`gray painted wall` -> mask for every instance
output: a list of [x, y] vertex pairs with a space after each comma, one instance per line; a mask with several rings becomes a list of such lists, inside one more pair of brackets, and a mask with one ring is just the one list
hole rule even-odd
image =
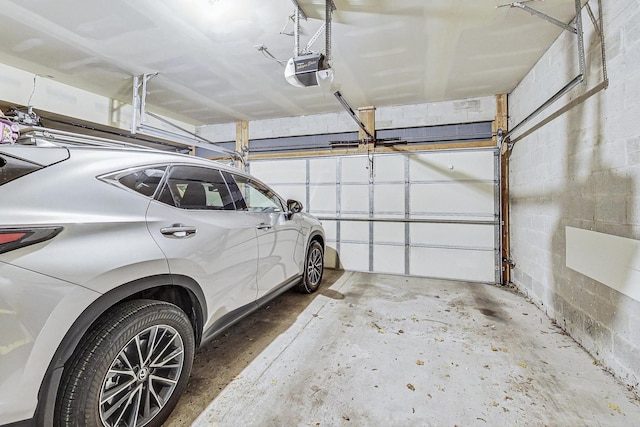
[[[570, 226], [640, 240], [640, 2], [633, 0], [603, 0], [610, 87], [515, 145], [511, 158], [510, 173], [512, 257], [517, 264], [513, 272], [513, 282], [600, 362], [629, 385], [638, 387], [640, 372], [640, 302], [567, 267], [565, 227]], [[575, 36], [565, 31], [509, 98], [510, 123], [512, 127], [577, 74]], [[585, 10], [584, 20], [587, 62], [590, 73], [587, 86], [557, 102], [551, 112], [600, 82], [599, 41]], [[589, 2], [597, 15], [597, 4], [593, 0]], [[598, 248], [587, 248], [597, 252]]]

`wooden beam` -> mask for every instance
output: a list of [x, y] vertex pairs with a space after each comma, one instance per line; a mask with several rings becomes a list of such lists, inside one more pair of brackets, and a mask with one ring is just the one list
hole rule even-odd
[[[375, 137], [376, 136], [375, 129], [375, 107], [371, 106], [367, 107], [358, 109], [359, 118], [364, 125], [368, 132]], [[359, 152], [366, 152], [372, 150], [373, 147], [367, 145], [369, 144], [373, 144], [373, 141], [371, 141], [367, 144], [359, 144]], [[359, 129], [358, 137], [360, 141], [366, 140], [370, 137], [361, 129]]]
[[[500, 152], [501, 160], [501, 169], [500, 174], [501, 196], [500, 204], [502, 223], [501, 231], [502, 251], [501, 255], [502, 279], [502, 284], [509, 284], [511, 281], [511, 276], [510, 233], [510, 219], [509, 215], [510, 211], [509, 198], [509, 157], [505, 149]], [[494, 135], [494, 139], [496, 146], [499, 142], [497, 135], [497, 131], [502, 130], [505, 135], [508, 129], [508, 99], [506, 94], [496, 95], [496, 119], [493, 123]]]
[[[249, 121], [236, 121], [236, 139], [235, 150], [239, 153], [244, 153], [249, 147]], [[237, 167], [241, 169], [245, 166], [242, 163], [238, 162]]]

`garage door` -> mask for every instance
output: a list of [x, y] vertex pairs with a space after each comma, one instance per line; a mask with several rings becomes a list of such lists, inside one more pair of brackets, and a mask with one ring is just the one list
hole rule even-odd
[[321, 219], [327, 233], [327, 261], [330, 266], [335, 258], [345, 270], [375, 272], [478, 282], [499, 283], [499, 212], [498, 158], [496, 149], [473, 149], [444, 150], [391, 154], [369, 154], [307, 158], [255, 160], [250, 163], [251, 173], [270, 185], [284, 197], [302, 201], [308, 211]]

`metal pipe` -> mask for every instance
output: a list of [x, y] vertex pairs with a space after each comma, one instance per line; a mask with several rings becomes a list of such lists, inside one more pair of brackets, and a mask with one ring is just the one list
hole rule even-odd
[[137, 128], [137, 119], [138, 99], [139, 77], [138, 75], [133, 76], [132, 95], [132, 110], [131, 133], [135, 135]]
[[606, 60], [605, 38], [604, 35], [604, 28], [603, 11], [602, 0], [598, 0], [598, 9], [600, 25], [599, 26], [599, 32], [601, 44], [602, 63], [603, 73], [603, 80], [608, 88], [608, 78]]
[[[578, 39], [578, 55], [580, 71], [580, 75], [586, 76], [585, 54], [584, 45], [584, 38], [582, 20], [581, 7], [581, 0], [575, 0], [576, 15], [575, 19], [576, 23], [576, 32]], [[581, 84], [586, 85], [586, 80], [583, 79]]]
[[301, 10], [297, 2], [293, 2], [296, 4], [294, 16], [294, 57], [300, 56], [300, 12]]
[[573, 100], [566, 105], [556, 111], [552, 114], [523, 133], [509, 142], [511, 146], [550, 122], [583, 102], [587, 99], [608, 87], [608, 81], [604, 81], [599, 84], [587, 92]]
[[335, 91], [334, 95], [343, 107], [349, 114], [352, 118], [358, 125], [367, 135], [370, 139], [374, 140], [375, 138], [366, 128], [362, 122], [351, 107], [343, 97], [340, 91]]
[[210, 144], [216, 147], [216, 150], [211, 150], [215, 151], [219, 149], [222, 152], [232, 155], [241, 155], [238, 152], [224, 148], [219, 146], [214, 142], [207, 139], [195, 133], [189, 131], [183, 128], [160, 116], [150, 112], [147, 112], [148, 115], [185, 133], [192, 136], [197, 139], [202, 141], [208, 144]]
[[545, 110], [552, 104], [584, 80], [583, 74], [580, 74], [571, 81], [545, 102], [528, 116], [519, 123], [513, 128], [504, 136], [504, 140], [508, 139], [512, 135], [516, 132], [525, 124], [540, 114], [541, 112]]
[[[511, 7], [516, 7], [526, 11], [531, 14], [549, 22], [566, 30], [571, 32], [576, 33], [577, 29], [539, 11], [519, 2], [515, 2], [510, 4]], [[579, 2], [581, 0], [575, 0]]]
[[187, 137], [168, 131], [148, 125], [140, 125], [139, 130], [144, 132], [145, 131], [153, 135], [157, 135], [170, 140], [173, 142], [187, 146], [193, 146], [225, 154], [235, 159], [242, 159], [242, 156], [238, 153], [232, 150], [227, 149], [211, 142], [205, 143], [199, 142], [196, 140], [192, 140]]
[[589, 3], [588, 2], [585, 6], [594, 27], [598, 33], [599, 35], [601, 32], [598, 23], [592, 10]]
[[306, 22], [307, 18], [307, 17], [303, 9], [302, 9], [297, 1], [298, 0], [292, 0], [292, 2], [297, 10], [299, 10], [299, 12], [302, 16], [302, 17]]
[[145, 74], [142, 77], [142, 87], [140, 95], [140, 123], [141, 125], [146, 123], [146, 102], [147, 88], [148, 76], [149, 75]]
[[334, 7], [332, 0], [325, 0], [325, 54], [326, 60], [329, 64], [331, 60], [331, 30], [332, 14]]
[[512, 3], [511, 7], [518, 7], [557, 25], [558, 25], [576, 34], [578, 38], [578, 56], [580, 72], [575, 78], [561, 89], [533, 112], [513, 128], [504, 136], [504, 140], [507, 140], [525, 124], [538, 115], [556, 101], [580, 83], [586, 84], [585, 78], [586, 72], [583, 33], [581, 11], [581, 0], [575, 0], [576, 17], [575, 15], [576, 28], [568, 26], [538, 11], [520, 3]]

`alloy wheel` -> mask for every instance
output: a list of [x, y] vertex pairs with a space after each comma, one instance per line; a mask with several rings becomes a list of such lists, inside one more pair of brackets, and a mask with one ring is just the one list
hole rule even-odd
[[312, 247], [311, 252], [308, 257], [307, 274], [308, 279], [310, 284], [314, 286], [318, 285], [320, 281], [322, 276], [323, 262], [323, 257], [322, 250], [317, 247]]
[[181, 374], [184, 364], [184, 344], [180, 335], [173, 327], [166, 325], [157, 325], [148, 328], [139, 333], [125, 345], [113, 361], [102, 384], [99, 403], [100, 418], [105, 426], [112, 427], [126, 426], [131, 427], [142, 427], [151, 421], [162, 409], [173, 393]]

